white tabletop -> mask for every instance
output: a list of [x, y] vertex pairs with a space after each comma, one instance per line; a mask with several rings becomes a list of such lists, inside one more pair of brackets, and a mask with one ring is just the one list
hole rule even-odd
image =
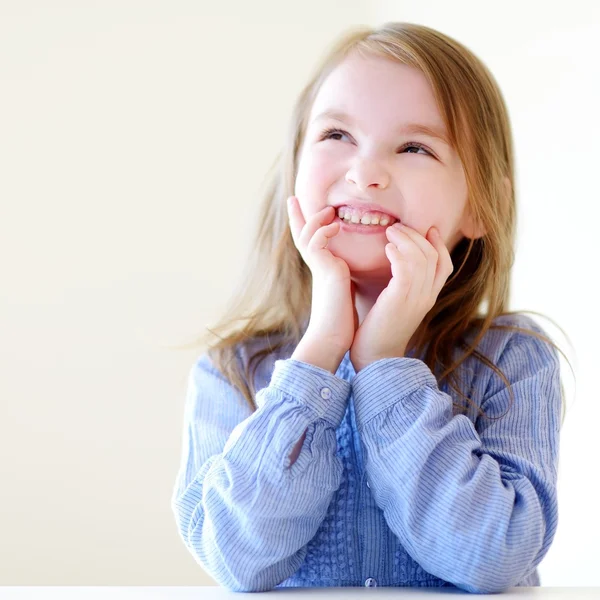
[[245, 597], [250, 600], [263, 595], [271, 599], [294, 596], [295, 600], [306, 598], [313, 600], [329, 600], [333, 598], [341, 600], [354, 596], [355, 600], [377, 595], [377, 600], [396, 600], [400, 598], [430, 598], [443, 595], [468, 596], [474, 600], [481, 598], [494, 598], [498, 600], [518, 599], [523, 600], [527, 598], [561, 600], [600, 600], [600, 587], [514, 587], [501, 594], [471, 594], [456, 588], [413, 588], [391, 587], [366, 588], [360, 587], [296, 588], [286, 588], [260, 593], [254, 592], [246, 596], [215, 586], [195, 586], [191, 587], [179, 586], [149, 587], [89, 586], [54, 586], [48, 587], [6, 586], [0, 588], [0, 600], [63, 600], [71, 598], [81, 600], [220, 600], [235, 598], [239, 600]]

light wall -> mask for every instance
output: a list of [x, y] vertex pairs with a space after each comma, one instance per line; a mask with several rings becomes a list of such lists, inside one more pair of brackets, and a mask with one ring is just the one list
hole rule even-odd
[[424, 23], [461, 40], [485, 61], [499, 82], [510, 110], [517, 156], [519, 235], [510, 309], [534, 310], [550, 316], [567, 331], [577, 355], [551, 323], [543, 323], [577, 367], [577, 390], [568, 366], [563, 366], [569, 405], [562, 437], [559, 489], [560, 522], [555, 542], [540, 568], [543, 585], [600, 585], [594, 557], [600, 528], [594, 507], [599, 499], [594, 477], [598, 455], [594, 426], [599, 417], [594, 343], [600, 332], [595, 316], [598, 245], [599, 76], [594, 56], [600, 55], [598, 11], [579, 1], [551, 8], [547, 2], [492, 3], [431, 1], [422, 3], [315, 0], [206, 3], [177, 1], [13, 2], [0, 0], [0, 252], [3, 280], [0, 298], [0, 487], [0, 585], [197, 585], [213, 583], [182, 545], [168, 504], [179, 459], [186, 378], [196, 352], [172, 352], [161, 346], [187, 342], [217, 316], [248, 253], [264, 176], [276, 156], [294, 99], [327, 46], [347, 26], [396, 20]]

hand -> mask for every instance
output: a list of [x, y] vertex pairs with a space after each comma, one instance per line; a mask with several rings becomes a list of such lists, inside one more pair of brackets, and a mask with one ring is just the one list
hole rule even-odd
[[392, 277], [388, 285], [381, 293], [356, 332], [350, 351], [350, 358], [356, 372], [378, 359], [404, 356], [408, 343], [425, 316], [434, 306], [440, 291], [453, 270], [453, 266], [450, 255], [439, 233], [435, 227], [430, 228], [426, 238], [413, 229], [405, 225], [400, 228], [396, 224], [386, 229], [386, 234], [389, 241], [384, 250], [391, 264]]
[[310, 320], [305, 336], [314, 342], [324, 343], [326, 347], [342, 357], [350, 348], [358, 322], [352, 294], [353, 286], [348, 265], [343, 259], [333, 255], [327, 247], [328, 240], [339, 233], [340, 226], [339, 222], [332, 222], [335, 217], [335, 209], [330, 205], [313, 215], [306, 221], [296, 197], [292, 195], [288, 200], [288, 208], [290, 227], [294, 242], [303, 259], [312, 272], [312, 299]]

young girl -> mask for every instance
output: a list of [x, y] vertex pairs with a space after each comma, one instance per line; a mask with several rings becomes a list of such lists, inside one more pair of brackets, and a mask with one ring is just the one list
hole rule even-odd
[[196, 561], [220, 584], [233, 591], [261, 591], [290, 586], [453, 586], [475, 593], [500, 592], [512, 586], [539, 586], [538, 566], [551, 545], [557, 529], [557, 475], [563, 391], [556, 348], [533, 319], [507, 310], [516, 222], [512, 141], [507, 112], [498, 86], [484, 65], [463, 45], [427, 26], [390, 22], [379, 29], [354, 29], [335, 44], [297, 101], [288, 140], [261, 212], [255, 255], [245, 271], [250, 275], [221, 329], [220, 341], [199, 357], [189, 373], [181, 464], [171, 500], [179, 534]]

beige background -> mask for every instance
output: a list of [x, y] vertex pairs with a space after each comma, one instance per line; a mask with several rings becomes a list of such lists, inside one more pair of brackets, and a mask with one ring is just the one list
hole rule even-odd
[[0, 254], [2, 281], [0, 300], [0, 585], [190, 585], [214, 583], [189, 554], [178, 537], [169, 502], [179, 461], [185, 382], [196, 353], [167, 351], [162, 346], [187, 342], [217, 316], [248, 251], [264, 176], [277, 153], [294, 99], [326, 46], [347, 26], [401, 20], [427, 24], [461, 40], [486, 62], [500, 83], [511, 113], [517, 156], [519, 235], [511, 309], [531, 309], [549, 315], [568, 331], [576, 354], [549, 321], [542, 323], [575, 363], [577, 382], [564, 364], [569, 406], [563, 437], [559, 481], [560, 523], [555, 542], [540, 568], [543, 585], [597, 585], [598, 471], [597, 297], [599, 192], [598, 179], [600, 18], [590, 2], [401, 2], [397, 0], [269, 0], [216, 3], [174, 0], [0, 1]]

